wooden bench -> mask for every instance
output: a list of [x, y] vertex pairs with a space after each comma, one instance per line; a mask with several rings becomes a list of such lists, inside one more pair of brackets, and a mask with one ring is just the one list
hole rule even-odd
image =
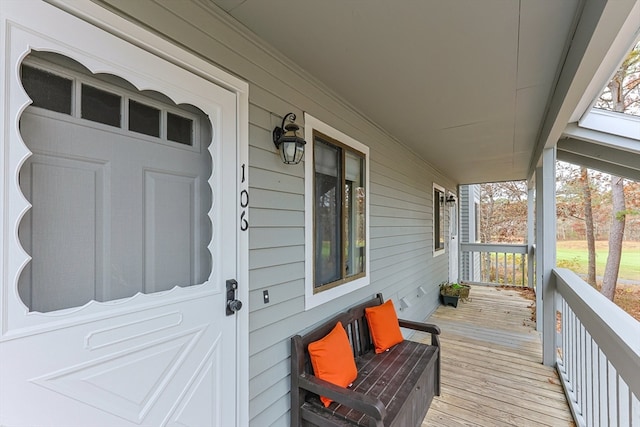
[[[365, 308], [380, 305], [385, 301], [379, 293], [374, 299], [356, 306], [324, 323], [305, 335], [292, 337], [291, 362], [291, 427], [323, 426], [401, 427], [420, 426], [426, 414], [434, 395], [440, 395], [440, 350], [439, 339], [440, 329], [435, 325], [403, 320], [398, 320], [401, 327], [431, 333], [431, 345], [405, 340], [383, 353], [376, 355], [365, 315]], [[339, 387], [314, 376], [307, 348], [308, 344], [324, 337], [333, 329], [338, 321], [342, 322], [350, 341], [358, 370], [358, 377], [349, 388]], [[326, 409], [319, 398], [320, 394], [334, 400]]]

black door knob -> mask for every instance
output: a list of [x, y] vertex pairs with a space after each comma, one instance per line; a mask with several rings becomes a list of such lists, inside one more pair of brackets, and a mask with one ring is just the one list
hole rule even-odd
[[239, 311], [242, 307], [242, 302], [234, 299], [235, 300], [228, 301], [227, 305], [230, 311], [236, 312]]

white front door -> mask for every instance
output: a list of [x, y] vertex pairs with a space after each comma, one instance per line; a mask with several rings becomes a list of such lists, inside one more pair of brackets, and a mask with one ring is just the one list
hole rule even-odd
[[[0, 293], [0, 426], [232, 426], [238, 424], [237, 314], [226, 311], [227, 283], [238, 277], [238, 164], [236, 94], [53, 7], [39, 2], [3, 2], [1, 7], [4, 54], [2, 65], [2, 190], [2, 255]], [[24, 64], [29, 64], [31, 76], [26, 78]]]
[[448, 203], [449, 207], [449, 282], [457, 282], [459, 278], [459, 265], [458, 254], [459, 250], [458, 231], [458, 203], [457, 200], [453, 203]]

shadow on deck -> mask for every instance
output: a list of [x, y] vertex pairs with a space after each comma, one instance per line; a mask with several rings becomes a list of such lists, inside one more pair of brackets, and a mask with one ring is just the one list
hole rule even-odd
[[[518, 290], [481, 286], [472, 286], [470, 302], [459, 303], [457, 308], [441, 306], [427, 321], [436, 324], [441, 328], [442, 364], [442, 395], [434, 399], [422, 426], [486, 426], [490, 427], [511, 426], [575, 426], [555, 369], [541, 364], [541, 339], [535, 328], [535, 322], [532, 318], [532, 300], [525, 297]], [[413, 340], [428, 340], [427, 336], [415, 334]]]

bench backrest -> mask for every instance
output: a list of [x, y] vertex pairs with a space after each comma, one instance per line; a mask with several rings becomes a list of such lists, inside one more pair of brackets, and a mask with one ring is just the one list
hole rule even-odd
[[313, 375], [313, 369], [311, 365], [307, 347], [310, 343], [319, 340], [328, 334], [335, 326], [338, 321], [341, 322], [349, 338], [353, 353], [356, 359], [362, 355], [374, 349], [365, 315], [365, 308], [379, 305], [383, 303], [383, 299], [382, 294], [377, 294], [375, 298], [367, 301], [351, 308], [346, 312], [341, 313], [317, 327], [303, 336], [296, 336], [292, 338], [292, 368], [293, 366], [293, 361], [297, 359], [297, 374], [305, 372]]
[[374, 346], [370, 334], [365, 315], [365, 308], [379, 305], [384, 302], [382, 294], [377, 294], [375, 298], [355, 306], [325, 322], [303, 336], [297, 335], [292, 338], [291, 346], [291, 368], [292, 420], [299, 420], [299, 406], [307, 399], [307, 391], [298, 388], [298, 376], [304, 373], [314, 375], [307, 347], [310, 343], [325, 337], [335, 326], [339, 320], [347, 332], [353, 352], [355, 358], [374, 350]]

